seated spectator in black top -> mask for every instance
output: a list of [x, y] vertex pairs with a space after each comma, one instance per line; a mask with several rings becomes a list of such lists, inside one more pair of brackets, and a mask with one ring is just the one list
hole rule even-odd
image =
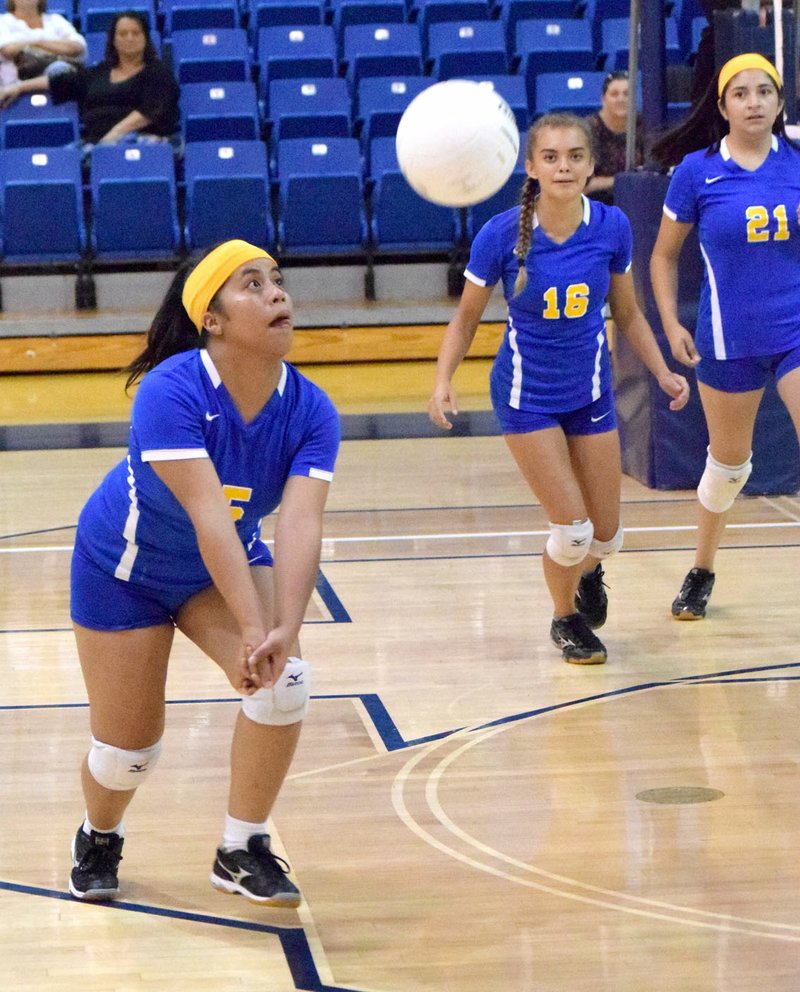
[[[627, 124], [629, 101], [629, 85], [628, 72], [616, 70], [605, 77], [602, 87], [602, 103], [598, 112], [588, 117], [593, 137], [595, 165], [594, 173], [584, 192], [592, 198], [610, 204], [614, 202], [613, 196], [614, 178], [617, 173], [625, 170], [626, 162]], [[644, 144], [641, 124], [637, 117], [635, 165], [642, 165], [644, 156]]]
[[0, 90], [0, 105], [6, 106], [23, 93], [38, 90], [50, 90], [55, 104], [74, 99], [78, 102], [83, 145], [112, 144], [124, 139], [150, 141], [175, 140], [179, 127], [178, 86], [169, 70], [160, 60], [150, 38], [147, 22], [139, 12], [125, 11], [115, 15], [109, 27], [104, 60], [95, 66], [75, 69], [55, 62], [44, 75], [12, 84]]

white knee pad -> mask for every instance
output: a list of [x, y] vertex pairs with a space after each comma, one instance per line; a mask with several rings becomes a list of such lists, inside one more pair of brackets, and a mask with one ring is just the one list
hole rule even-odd
[[743, 464], [736, 466], [725, 465], [714, 459], [709, 448], [705, 469], [697, 489], [698, 499], [704, 508], [713, 513], [722, 513], [729, 509], [747, 481], [752, 471], [752, 454]]
[[88, 755], [88, 767], [92, 777], [102, 786], [113, 791], [125, 791], [136, 789], [149, 775], [155, 766], [161, 751], [161, 740], [150, 747], [139, 750], [126, 750], [103, 743], [92, 737], [92, 745]]
[[620, 550], [623, 544], [624, 529], [621, 523], [615, 535], [610, 540], [603, 542], [593, 538], [590, 545], [589, 554], [594, 557], [600, 560], [607, 558], [616, 553]]
[[310, 695], [311, 681], [311, 667], [303, 658], [289, 658], [282, 674], [275, 686], [258, 690], [250, 696], [243, 697], [242, 708], [245, 715], [254, 722], [264, 725], [288, 725], [298, 722], [304, 718], [307, 712]]
[[588, 555], [593, 536], [593, 523], [587, 519], [583, 521], [575, 521], [568, 525], [549, 523], [550, 533], [546, 545], [547, 554], [554, 562], [565, 567], [569, 567], [579, 563]]

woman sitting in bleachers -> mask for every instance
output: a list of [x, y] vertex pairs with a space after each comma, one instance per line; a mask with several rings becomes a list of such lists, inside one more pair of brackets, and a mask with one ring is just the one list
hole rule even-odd
[[109, 27], [104, 61], [94, 66], [76, 69], [63, 63], [55, 63], [42, 75], [15, 83], [0, 89], [0, 105], [7, 106], [23, 93], [38, 90], [49, 90], [55, 104], [71, 100], [78, 101], [83, 146], [90, 149], [95, 144], [114, 144], [121, 140], [151, 141], [170, 141], [175, 145], [179, 145], [179, 88], [170, 71], [159, 58], [151, 40], [147, 22], [139, 12], [125, 11], [115, 15]]

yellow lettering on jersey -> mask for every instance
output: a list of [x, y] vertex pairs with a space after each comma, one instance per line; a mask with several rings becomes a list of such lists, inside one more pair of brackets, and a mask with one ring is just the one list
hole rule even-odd
[[228, 485], [223, 485], [223, 491], [230, 504], [230, 512], [234, 521], [237, 521], [243, 517], [244, 511], [241, 507], [233, 505], [234, 501], [248, 503], [252, 496], [252, 489], [247, 487]]
[[[564, 315], [571, 320], [584, 316], [588, 308], [589, 286], [585, 283], [569, 284], [565, 291], [566, 299], [564, 306]], [[546, 319], [558, 319], [562, 316], [558, 306], [558, 287], [551, 287], [543, 294], [546, 305], [542, 315]]]
[[[770, 241], [770, 217], [767, 208], [757, 205], [746, 208], [747, 226], [747, 242], [752, 243], [764, 243]], [[778, 204], [773, 211], [773, 216], [777, 224], [777, 229], [773, 237], [775, 241], [787, 241], [790, 235], [786, 208], [785, 204]]]

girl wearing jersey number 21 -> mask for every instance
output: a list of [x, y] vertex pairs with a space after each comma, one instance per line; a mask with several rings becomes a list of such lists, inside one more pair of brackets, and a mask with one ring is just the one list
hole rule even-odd
[[[720, 70], [705, 98], [713, 115], [712, 131], [717, 140], [708, 148], [688, 153], [675, 170], [666, 196], [660, 230], [651, 258], [651, 279], [663, 326], [675, 359], [695, 368], [709, 436], [707, 462], [698, 487], [699, 523], [695, 562], [671, 608], [678, 620], [703, 619], [714, 582], [714, 561], [730, 508], [750, 475], [754, 423], [768, 375], [774, 375], [779, 393], [800, 435], [800, 301], [796, 290], [800, 269], [800, 153], [786, 138], [783, 121], [783, 84], [775, 67], [761, 55], [746, 53], [729, 60]], [[697, 225], [705, 269], [694, 339], [677, 317], [677, 268], [681, 247], [693, 225]], [[682, 141], [693, 141], [697, 122], [708, 115], [701, 106], [684, 127], [661, 140], [662, 153], [675, 153]], [[747, 276], [764, 273], [758, 289]]]
[[[111, 900], [118, 892], [117, 872], [124, 840], [123, 813], [157, 761], [164, 724], [167, 666], [176, 626], [218, 665], [242, 700], [233, 735], [227, 817], [209, 880], [215, 887], [265, 905], [293, 907], [301, 900], [285, 863], [272, 852], [265, 824], [291, 762], [307, 705], [310, 672], [299, 656], [298, 633], [318, 574], [322, 516], [339, 442], [339, 417], [326, 395], [283, 360], [292, 342], [293, 309], [276, 262], [263, 250], [241, 241], [228, 241], [177, 274], [150, 329], [145, 349], [130, 367], [129, 385], [141, 378], [133, 403], [128, 456], [103, 479], [80, 514], [71, 571], [71, 612], [90, 708], [91, 744], [81, 772], [87, 816], [74, 837], [70, 893], [81, 900]], [[273, 555], [260, 538], [261, 521], [279, 505]]]
[[679, 410], [689, 399], [686, 379], [670, 371], [636, 302], [630, 269], [632, 246], [630, 225], [620, 209], [589, 200], [583, 192], [593, 171], [591, 134], [585, 121], [567, 113], [542, 116], [527, 132], [525, 181], [519, 206], [498, 215], [486, 223], [473, 242], [461, 299], [444, 335], [438, 358], [436, 381], [427, 409], [432, 422], [446, 429], [451, 426], [445, 411], [459, 412], [452, 377], [466, 355], [495, 285], [502, 280], [508, 311], [508, 324], [491, 372], [491, 397], [504, 437], [524, 479], [548, 515], [550, 533], [543, 556], [544, 576], [555, 607], [550, 634], [566, 662], [593, 665], [606, 661], [607, 651], [593, 631], [605, 622], [607, 606], [601, 562], [621, 547], [620, 501], [621, 465], [604, 312], [607, 297], [617, 326]]

